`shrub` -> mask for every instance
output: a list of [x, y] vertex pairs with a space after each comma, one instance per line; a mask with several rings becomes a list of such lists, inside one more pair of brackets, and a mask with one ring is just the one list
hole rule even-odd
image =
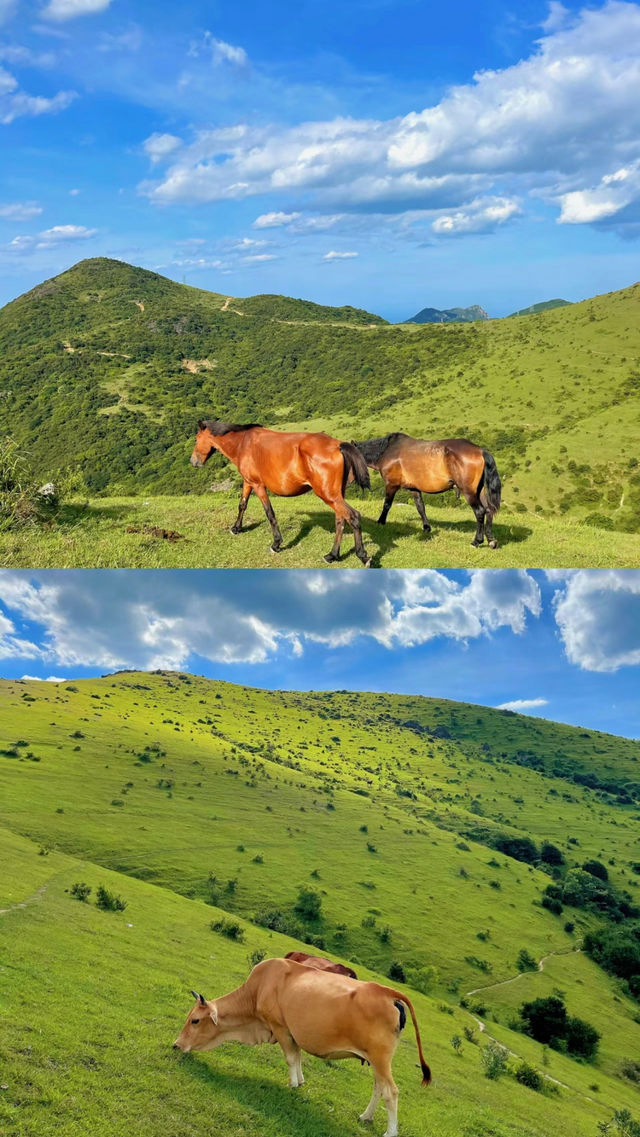
[[99, 909], [107, 911], [124, 911], [127, 906], [126, 902], [116, 895], [112, 893], [104, 886], [99, 886], [96, 895], [96, 905]]
[[476, 1032], [475, 1028], [468, 1025], [463, 1026], [463, 1032], [466, 1040], [472, 1044], [476, 1044]]
[[533, 971], [538, 970], [538, 963], [528, 950], [523, 948], [518, 954], [516, 966], [520, 972]]
[[460, 1055], [462, 1051], [462, 1039], [458, 1034], [454, 1034], [450, 1041], [455, 1053], [458, 1055]]
[[247, 962], [252, 969], [254, 967], [265, 959], [267, 954], [266, 950], [261, 948], [257, 948], [247, 956]]
[[87, 902], [89, 896], [92, 890], [92, 887], [83, 882], [75, 882], [71, 888], [70, 893], [74, 898], [82, 902]]
[[541, 1092], [544, 1086], [544, 1078], [532, 1065], [523, 1060], [515, 1069], [515, 1079], [521, 1084], [537, 1092]]
[[595, 859], [591, 859], [584, 862], [582, 866], [583, 871], [605, 882], [607, 882], [609, 878], [608, 870], [603, 863]]
[[438, 982], [438, 973], [436, 968], [432, 966], [424, 966], [415, 968], [405, 967], [406, 982], [414, 989], [426, 995]]
[[507, 1070], [508, 1058], [508, 1052], [506, 1048], [495, 1042], [491, 1042], [481, 1050], [481, 1060], [484, 1072], [486, 1077], [492, 1080], [496, 1080], [502, 1076]]
[[567, 1025], [567, 1012], [563, 1000], [555, 996], [550, 996], [525, 1003], [520, 1007], [520, 1013], [526, 1032], [539, 1042], [552, 1044], [566, 1037]]
[[391, 979], [395, 981], [405, 983], [405, 973], [403, 965], [397, 961], [393, 961], [389, 967], [388, 976]]
[[321, 897], [316, 891], [302, 886], [299, 890], [298, 898], [294, 907], [294, 911], [305, 921], [315, 921], [319, 919], [321, 912]]
[[566, 1042], [568, 1052], [573, 1055], [587, 1059], [595, 1057], [601, 1035], [590, 1023], [577, 1017], [569, 1017], [567, 1024]]
[[546, 841], [542, 843], [540, 853], [540, 859], [546, 864], [557, 866], [561, 866], [565, 864], [565, 857], [561, 850], [550, 842]]
[[210, 926], [211, 930], [228, 938], [235, 941], [240, 942], [244, 942], [244, 932], [240, 924], [236, 921], [221, 918], [220, 920], [212, 922]]

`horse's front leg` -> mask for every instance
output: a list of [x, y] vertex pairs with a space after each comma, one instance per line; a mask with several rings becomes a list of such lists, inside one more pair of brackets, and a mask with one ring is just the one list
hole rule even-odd
[[392, 505], [397, 492], [400, 487], [387, 485], [386, 488], [384, 504], [380, 515], [378, 519], [378, 523], [384, 525], [386, 522], [387, 516]]
[[277, 553], [281, 551], [282, 543], [282, 536], [265, 485], [253, 486], [254, 491], [263, 505], [267, 517], [271, 525], [273, 536], [273, 542], [270, 548], [273, 553]]
[[230, 532], [235, 535], [239, 534], [242, 530], [243, 519], [245, 511], [247, 507], [248, 501], [252, 491], [252, 487], [248, 483], [244, 482], [239, 507], [237, 518], [233, 526], [231, 527]]

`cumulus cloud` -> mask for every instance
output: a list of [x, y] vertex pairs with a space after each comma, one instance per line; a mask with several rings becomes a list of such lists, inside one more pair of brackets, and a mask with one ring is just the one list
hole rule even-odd
[[549, 576], [561, 584], [555, 595], [555, 610], [556, 620], [568, 659], [582, 669], [600, 672], [614, 672], [621, 667], [640, 664], [640, 570], [580, 570], [564, 577]]
[[8, 616], [0, 611], [0, 659], [7, 658], [39, 658], [42, 653], [38, 646], [22, 637], [18, 632], [14, 623]]
[[0, 218], [7, 220], [20, 222], [31, 220], [42, 213], [42, 208], [36, 201], [26, 201], [0, 204]]
[[10, 249], [17, 252], [27, 252], [33, 249], [42, 249], [51, 248], [62, 244], [88, 240], [97, 234], [98, 230], [79, 225], [66, 224], [54, 226], [37, 234], [16, 236], [9, 244]]
[[105, 10], [110, 6], [113, 0], [50, 0], [41, 14], [46, 18], [55, 21], [65, 21], [83, 15], [95, 14]]
[[325, 254], [322, 259], [328, 262], [352, 259], [358, 257], [358, 252], [352, 251], [338, 251], [332, 250]]
[[292, 212], [288, 213], [281, 211], [274, 211], [258, 216], [253, 223], [253, 226], [257, 228], [267, 228], [278, 227], [287, 225], [301, 217], [300, 212]]
[[125, 586], [122, 572], [105, 570], [95, 574], [74, 570], [33, 573], [4, 570], [0, 575], [0, 595], [12, 635], [12, 619], [19, 616], [42, 628], [42, 654], [60, 666], [141, 667], [183, 667], [196, 656], [223, 663], [263, 663], [282, 651], [299, 655], [308, 641], [339, 647], [361, 637], [373, 639], [391, 650], [425, 643], [440, 636], [461, 640], [476, 638], [503, 626], [518, 634], [525, 629], [527, 617], [538, 615], [540, 600], [538, 585], [526, 572], [474, 574], [462, 584], [434, 570], [367, 574], [288, 571], [259, 574], [258, 582], [240, 569], [226, 575], [208, 571], [172, 572], [141, 570], [127, 574]]
[[516, 699], [499, 704], [496, 709], [507, 710], [515, 712], [525, 712], [529, 710], [533, 710], [548, 705], [548, 700], [543, 698], [532, 698], [528, 699]]
[[143, 144], [143, 148], [153, 163], [156, 163], [164, 159], [182, 145], [182, 139], [174, 135], [167, 133], [160, 133], [156, 132], [147, 138]]
[[17, 79], [4, 68], [0, 66], [0, 124], [7, 125], [22, 116], [38, 116], [44, 114], [56, 113], [67, 108], [77, 96], [74, 91], [61, 91], [51, 97], [37, 96], [31, 95], [21, 90]]
[[65, 682], [67, 680], [63, 677], [52, 676], [42, 677], [25, 674], [20, 678], [24, 681], [37, 681], [58, 683]]
[[441, 215], [432, 222], [432, 229], [437, 235], [451, 236], [475, 233], [491, 232], [522, 211], [517, 200], [501, 197], [491, 197], [484, 199], [477, 199], [455, 213]]
[[325, 206], [356, 212], [431, 211], [436, 236], [471, 233], [508, 222], [517, 216], [523, 196], [532, 194], [558, 204], [563, 222], [596, 222], [625, 199], [640, 200], [635, 174], [640, 157], [640, 5], [623, 0], [609, 0], [600, 7], [570, 13], [559, 3], [552, 4], [541, 36], [528, 57], [506, 68], [477, 72], [469, 83], [452, 86], [437, 104], [387, 120], [339, 118], [284, 127], [238, 125], [234, 131], [202, 130], [171, 159], [161, 178], [144, 183], [140, 190], [156, 203], [203, 202], [257, 195], [287, 195], [287, 210], [276, 207], [257, 218], [258, 228], [285, 223], [296, 211], [296, 196], [318, 211]]

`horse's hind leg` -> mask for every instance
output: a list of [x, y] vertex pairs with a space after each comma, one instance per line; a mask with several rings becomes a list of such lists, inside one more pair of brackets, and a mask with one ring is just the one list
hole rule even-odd
[[350, 511], [349, 522], [353, 530], [354, 536], [354, 541], [356, 554], [366, 568], [370, 567], [371, 559], [367, 553], [363, 542], [361, 524], [361, 518], [359, 512], [351, 507], [347, 507]]
[[494, 537], [492, 529], [493, 515], [489, 510], [487, 510], [485, 520], [485, 532], [488, 544], [491, 549], [494, 549], [498, 547], [498, 540]]
[[331, 551], [323, 558], [327, 563], [331, 563], [339, 559], [340, 548], [344, 530], [345, 519], [339, 517], [336, 513], [335, 532], [335, 537], [333, 546]]
[[273, 536], [273, 542], [271, 546], [271, 551], [277, 553], [281, 551], [282, 543], [282, 535], [280, 530], [265, 485], [253, 487], [254, 491], [263, 505], [267, 517], [271, 525]]
[[464, 495], [468, 503], [472, 509], [476, 518], [476, 532], [474, 538], [471, 543], [472, 546], [477, 547], [483, 544], [484, 540], [484, 527], [486, 512], [485, 508], [480, 499], [475, 493], [465, 493]]
[[239, 505], [238, 515], [236, 521], [229, 531], [235, 535], [239, 534], [242, 530], [243, 517], [253, 488], [245, 482], [243, 486], [241, 499]]
[[386, 522], [387, 516], [392, 505], [397, 492], [400, 487], [398, 486], [392, 486], [387, 484], [385, 491], [385, 498], [382, 510], [377, 523], [384, 525]]
[[425, 532], [431, 532], [431, 527], [427, 518], [424, 502], [422, 494], [419, 490], [411, 491], [418, 512], [423, 524], [423, 528]]

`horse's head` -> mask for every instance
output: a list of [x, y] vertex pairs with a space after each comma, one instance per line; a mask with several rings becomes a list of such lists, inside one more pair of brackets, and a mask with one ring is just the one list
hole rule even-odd
[[190, 460], [190, 464], [195, 467], [202, 467], [216, 448], [213, 435], [211, 429], [211, 424], [203, 421], [199, 421], [194, 448]]

